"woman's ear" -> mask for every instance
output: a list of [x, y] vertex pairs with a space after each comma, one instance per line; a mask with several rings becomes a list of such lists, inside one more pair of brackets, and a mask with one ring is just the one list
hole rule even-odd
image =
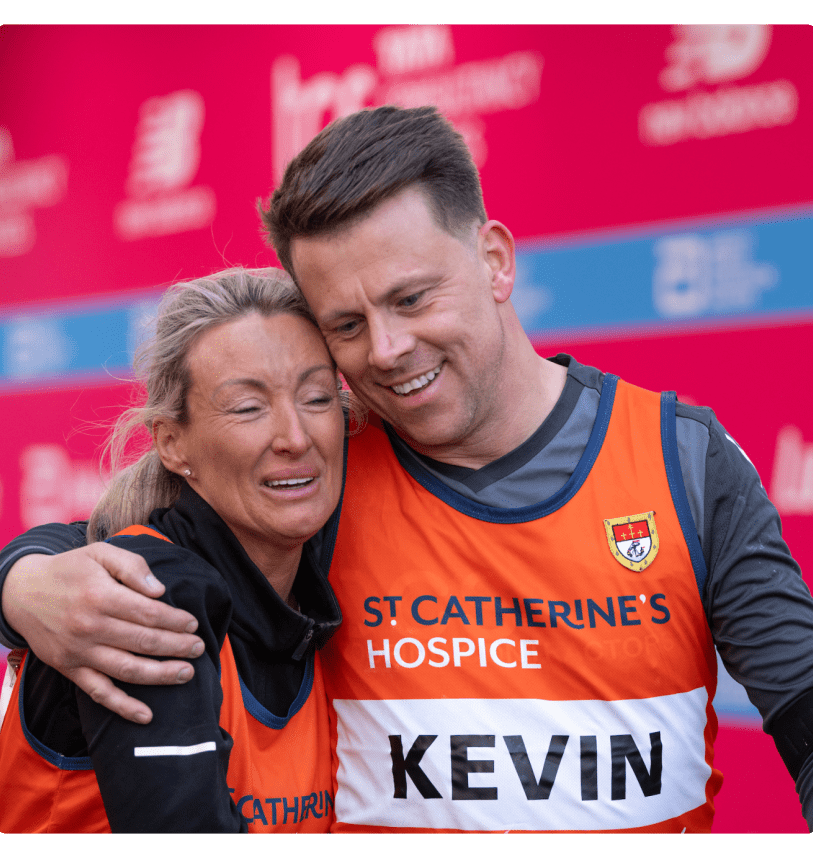
[[175, 421], [167, 419], [156, 419], [153, 424], [153, 437], [156, 449], [163, 464], [168, 470], [182, 476], [189, 466], [186, 460], [185, 452], [184, 435], [181, 425]]

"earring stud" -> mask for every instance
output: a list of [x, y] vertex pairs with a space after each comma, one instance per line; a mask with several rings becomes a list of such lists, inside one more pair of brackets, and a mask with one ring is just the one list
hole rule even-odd
[[183, 473], [184, 473], [184, 476], [188, 478], [190, 477], [192, 472], [191, 471], [189, 468], [186, 468]]

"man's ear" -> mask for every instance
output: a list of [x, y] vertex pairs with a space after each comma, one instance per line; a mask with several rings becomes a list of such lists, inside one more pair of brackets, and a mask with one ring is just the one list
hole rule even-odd
[[516, 273], [514, 240], [512, 234], [501, 222], [494, 220], [489, 220], [478, 230], [478, 240], [481, 251], [491, 271], [491, 284], [492, 292], [497, 303], [503, 303], [509, 299], [512, 292]]
[[190, 468], [185, 455], [184, 433], [180, 424], [172, 420], [159, 418], [153, 422], [153, 437], [156, 449], [163, 464], [168, 470], [182, 476], [184, 475], [184, 470]]

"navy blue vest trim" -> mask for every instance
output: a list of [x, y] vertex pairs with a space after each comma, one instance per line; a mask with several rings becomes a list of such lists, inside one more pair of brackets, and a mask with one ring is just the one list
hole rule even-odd
[[286, 716], [277, 716], [260, 704], [250, 691], [238, 674], [243, 702], [248, 713], [261, 723], [269, 728], [279, 730], [284, 728], [293, 716], [297, 714], [307, 701], [313, 687], [315, 671], [314, 662], [315, 654], [311, 653], [307, 661], [305, 672], [298, 695], [291, 705]]
[[663, 456], [672, 499], [689, 552], [701, 600], [703, 600], [708, 573], [700, 542], [691, 512], [680, 466], [677, 443], [676, 424], [676, 393], [673, 391], [661, 393], [661, 431]]
[[26, 739], [31, 748], [41, 757], [51, 764], [61, 770], [68, 771], [91, 770], [93, 766], [90, 756], [74, 757], [65, 756], [48, 747], [34, 736], [28, 728], [26, 723], [23, 704], [24, 700], [25, 682], [30, 653], [23, 666], [19, 681], [20, 685], [19, 692], [19, 717], [21, 726]]
[[618, 377], [607, 373], [604, 378], [596, 418], [587, 445], [579, 462], [565, 485], [551, 497], [537, 504], [513, 509], [502, 509], [481, 504], [459, 494], [424, 469], [391, 442], [395, 431], [384, 421], [384, 426], [399, 462], [409, 475], [427, 490], [449, 506], [470, 517], [487, 522], [513, 524], [536, 520], [554, 512], [574, 497], [589, 474], [603, 445], [612, 412]]

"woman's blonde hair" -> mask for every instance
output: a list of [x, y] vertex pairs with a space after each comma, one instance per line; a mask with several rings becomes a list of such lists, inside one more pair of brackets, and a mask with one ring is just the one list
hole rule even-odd
[[[186, 361], [192, 345], [202, 333], [214, 327], [252, 313], [268, 316], [285, 313], [301, 317], [317, 325], [304, 298], [287, 273], [277, 268], [245, 269], [237, 267], [188, 282], [172, 285], [159, 302], [154, 334], [138, 348], [134, 362], [135, 379], [143, 386], [143, 402], [128, 409], [118, 418], [105, 449], [114, 476], [91, 514], [88, 526], [88, 542], [100, 541], [130, 525], [147, 523], [150, 513], [157, 508], [170, 506], [178, 499], [184, 480], [165, 468], [151, 440], [155, 421], [159, 418], [185, 423], [187, 419], [186, 402], [191, 382]], [[150, 448], [131, 464], [123, 468], [128, 449], [145, 428], [149, 434]]]

